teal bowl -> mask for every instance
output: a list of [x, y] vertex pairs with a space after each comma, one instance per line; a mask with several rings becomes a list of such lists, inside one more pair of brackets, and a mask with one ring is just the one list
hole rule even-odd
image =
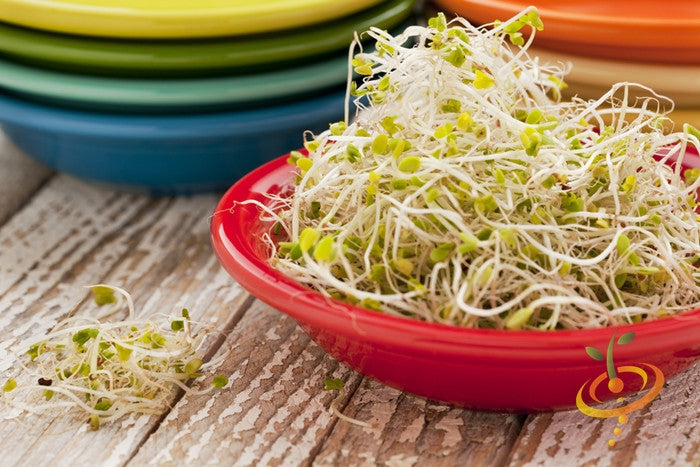
[[343, 119], [345, 90], [337, 90], [306, 100], [255, 109], [200, 114], [154, 115], [126, 115], [72, 110], [38, 104], [0, 93], [0, 127], [14, 144], [31, 157], [58, 171], [68, 173], [82, 179], [129, 191], [159, 195], [176, 195], [223, 190], [247, 172], [279, 155], [302, 146], [304, 131], [321, 132], [332, 122]]
[[346, 53], [319, 61], [272, 71], [241, 75], [172, 79], [140, 79], [84, 75], [50, 70], [26, 65], [0, 57], [0, 88], [17, 96], [43, 104], [106, 112], [133, 113], [187, 113], [246, 108], [299, 99], [344, 84], [347, 80], [348, 61]]

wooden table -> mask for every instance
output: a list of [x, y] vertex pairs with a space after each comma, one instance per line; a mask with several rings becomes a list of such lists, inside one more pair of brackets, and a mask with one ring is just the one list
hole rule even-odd
[[[175, 198], [157, 198], [113, 191], [52, 172], [23, 155], [0, 134], [0, 366], [2, 384], [11, 363], [8, 350], [21, 339], [49, 330], [83, 295], [83, 286], [100, 282], [121, 286], [130, 291], [140, 312], [175, 312], [186, 306], [194, 319], [212, 323], [228, 336], [208, 346], [207, 358], [229, 345], [232, 351], [218, 371], [230, 377], [230, 385], [207, 396], [178, 398], [163, 416], [130, 416], [92, 431], [84, 421], [71, 417], [12, 416], [7, 407], [0, 408], [0, 465], [300, 465], [529, 465], [700, 466], [700, 364], [671, 379], [652, 403], [632, 414], [613, 448], [608, 447], [617, 420], [590, 418], [576, 411], [535, 415], [494, 414], [455, 409], [403, 393], [361, 376], [326, 355], [287, 317], [248, 295], [223, 271], [211, 251], [208, 234], [209, 217], [221, 193]], [[348, 393], [341, 405], [344, 414], [372, 423], [373, 429], [364, 429], [330, 416], [328, 409], [336, 394], [323, 389], [323, 380], [331, 376], [343, 379]]]

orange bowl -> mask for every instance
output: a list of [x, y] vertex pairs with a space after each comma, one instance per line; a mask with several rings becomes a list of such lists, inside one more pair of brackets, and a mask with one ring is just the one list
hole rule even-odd
[[[590, 0], [583, 2], [548, 0], [539, 0], [536, 4], [545, 29], [537, 32], [535, 42], [537, 46], [568, 53], [620, 60], [661, 63], [700, 64], [700, 3], [695, 0], [675, 0], [661, 4], [656, 0], [617, 1], [603, 0]], [[497, 19], [506, 20], [531, 5], [531, 1], [513, 0], [434, 0], [440, 8], [464, 17], [477, 24], [487, 24]]]

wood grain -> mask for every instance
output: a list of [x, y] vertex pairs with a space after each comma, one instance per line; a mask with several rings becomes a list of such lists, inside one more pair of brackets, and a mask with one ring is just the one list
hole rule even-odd
[[203, 462], [213, 465], [293, 465], [309, 463], [317, 447], [327, 435], [336, 422], [327, 409], [336, 394], [324, 390], [323, 380], [328, 377], [342, 378], [350, 388], [359, 384], [360, 377], [329, 357], [300, 330], [295, 322], [257, 300], [231, 332], [226, 344], [230, 346], [230, 354], [219, 370], [229, 376], [230, 388], [207, 396], [184, 397], [142, 447], [132, 461], [132, 465], [142, 465], [149, 462], [159, 465], [176, 465]]
[[12, 213], [21, 206], [24, 200], [33, 194], [36, 190], [52, 173], [50, 169], [25, 155], [9, 141], [2, 131], [0, 131], [0, 175], [0, 225]]
[[320, 466], [341, 465], [445, 465], [502, 465], [520, 430], [523, 417], [515, 415], [483, 413], [452, 408], [409, 395], [367, 378], [354, 395], [345, 411], [346, 415], [373, 424], [372, 428], [362, 428], [340, 421], [313, 463]]
[[[0, 329], [4, 329], [0, 349], [0, 371], [8, 369], [12, 362], [11, 347], [25, 337], [49, 330], [80, 300], [84, 285], [103, 282], [121, 286], [130, 291], [139, 309], [145, 316], [154, 312], [178, 312], [183, 307], [190, 308], [193, 319], [213, 324], [223, 330], [235, 325], [241, 307], [248, 303], [248, 295], [225, 274], [212, 254], [208, 239], [208, 218], [218, 197], [213, 195], [172, 199], [158, 199], [118, 193], [92, 186], [61, 175], [54, 178], [22, 209], [0, 228], [1, 259], [0, 264]], [[91, 433], [83, 420], [68, 417], [36, 417], [4, 420], [0, 427], [0, 453], [4, 463], [45, 465], [57, 459], [67, 463], [103, 462], [110, 465], [119, 465], [128, 459], [158, 423], [158, 417], [133, 417]], [[208, 343], [218, 347], [220, 340]], [[77, 314], [88, 308], [82, 305]]]
[[[522, 433], [511, 454], [511, 466], [552, 466], [571, 465], [604, 466], [610, 465], [639, 467], [644, 466], [700, 466], [700, 398], [697, 391], [700, 381], [700, 364], [696, 364], [685, 372], [667, 381], [660, 394], [649, 404], [640, 410], [629, 414], [629, 422], [621, 425], [616, 418], [601, 419], [588, 417], [577, 411], [531, 416], [527, 419]], [[612, 434], [616, 426], [623, 430], [619, 436]], [[607, 445], [610, 438], [616, 441], [614, 448]]]
[[[6, 161], [10, 171], [0, 171], [0, 325], [0, 382], [4, 381], [13, 364], [12, 348], [22, 339], [48, 331], [78, 302], [77, 313], [94, 312], [87, 302], [81, 301], [83, 286], [99, 282], [122, 286], [132, 293], [139, 313], [173, 312], [187, 306], [193, 318], [223, 331], [206, 342], [205, 359], [229, 352], [215, 372], [230, 376], [229, 386], [208, 395], [176, 397], [163, 416], [131, 416], [91, 432], [84, 420], [70, 416], [21, 416], [0, 406], [0, 464], [5, 465], [192, 465], [334, 465], [385, 466], [423, 465], [602, 466], [700, 466], [700, 363], [668, 381], [655, 401], [631, 415], [629, 423], [623, 426], [613, 419], [592, 419], [576, 411], [527, 416], [482, 413], [452, 408], [411, 396], [361, 376], [326, 355], [289, 318], [249, 296], [220, 267], [211, 250], [208, 233], [209, 217], [220, 195], [216, 194], [174, 198], [155, 198], [106, 190], [63, 175], [55, 175], [16, 152], [0, 135], [0, 162]], [[340, 404], [344, 414], [372, 424], [365, 429], [333, 417], [328, 410], [337, 393], [323, 390], [323, 379], [334, 376], [344, 380], [346, 393]], [[607, 446], [616, 426], [623, 428], [614, 448]]]

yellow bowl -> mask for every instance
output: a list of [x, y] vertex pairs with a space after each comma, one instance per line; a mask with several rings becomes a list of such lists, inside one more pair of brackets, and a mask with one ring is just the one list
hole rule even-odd
[[37, 29], [82, 35], [130, 38], [182, 38], [209, 37], [266, 32], [308, 25], [345, 16], [378, 3], [382, 0], [358, 0], [348, 1], [326, 0], [200, 0], [196, 2], [189, 0], [0, 0], [0, 21], [16, 24]]

